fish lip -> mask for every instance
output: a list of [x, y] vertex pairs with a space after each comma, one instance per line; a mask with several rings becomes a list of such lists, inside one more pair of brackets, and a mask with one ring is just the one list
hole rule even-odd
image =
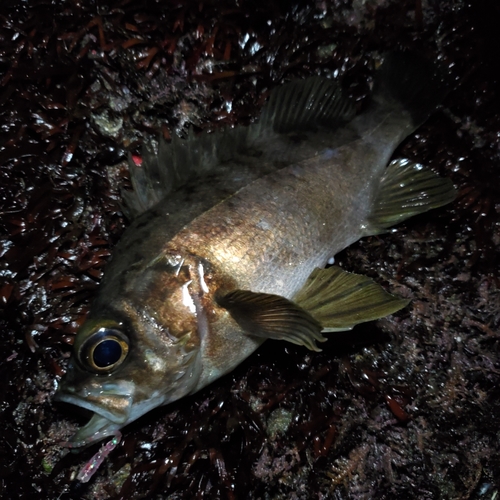
[[83, 448], [108, 437], [117, 435], [118, 431], [123, 425], [111, 421], [105, 417], [95, 412], [88, 423], [79, 429], [74, 435], [70, 437], [68, 441], [62, 444], [67, 447], [72, 448]]
[[127, 420], [126, 416], [118, 416], [108, 411], [94, 403], [88, 401], [76, 395], [74, 395], [58, 392], [54, 395], [53, 400], [56, 401], [67, 403], [80, 407], [84, 408], [96, 414], [97, 414], [113, 423], [118, 424], [124, 425]]
[[63, 446], [71, 448], [84, 448], [109, 436], [116, 435], [117, 431], [125, 425], [128, 420], [126, 416], [117, 416], [101, 407], [78, 396], [61, 392], [57, 392], [54, 396], [53, 400], [71, 404], [90, 410], [93, 414], [89, 421], [84, 425], [78, 429], [76, 433], [69, 438], [68, 441], [62, 443]]

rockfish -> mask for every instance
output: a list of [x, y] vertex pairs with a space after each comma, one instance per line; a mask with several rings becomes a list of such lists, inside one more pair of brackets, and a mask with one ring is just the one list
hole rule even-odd
[[354, 325], [394, 313], [409, 302], [391, 295], [371, 280], [334, 266], [324, 268], [331, 257], [362, 237], [376, 234], [409, 217], [450, 202], [456, 197], [452, 182], [409, 160], [389, 161], [397, 145], [427, 119], [445, 94], [431, 67], [413, 55], [397, 53], [387, 55], [376, 75], [372, 100], [366, 111], [356, 116], [334, 81], [319, 77], [289, 82], [273, 92], [257, 124], [174, 139], [169, 144], [161, 141], [157, 154], [145, 149], [143, 165], [130, 164], [133, 191], [123, 194], [133, 221], [116, 247], [86, 321], [75, 338], [72, 358], [55, 398], [93, 411], [92, 419], [69, 440], [72, 447], [81, 447], [106, 438], [150, 410], [198, 391], [232, 370], [267, 339], [282, 339], [318, 351], [317, 343], [325, 341], [325, 333], [351, 329]]

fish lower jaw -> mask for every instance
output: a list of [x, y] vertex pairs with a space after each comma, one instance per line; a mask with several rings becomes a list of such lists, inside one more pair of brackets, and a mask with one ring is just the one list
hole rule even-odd
[[55, 398], [56, 400], [84, 408], [93, 412], [93, 415], [87, 424], [82, 427], [66, 442], [62, 443], [65, 446], [71, 448], [81, 448], [86, 447], [107, 437], [116, 435], [119, 429], [128, 423], [127, 418], [123, 418], [123, 415], [117, 416], [85, 400], [78, 397], [67, 394], [57, 394]]
[[120, 427], [123, 427], [123, 424], [113, 422], [99, 414], [94, 413], [89, 422], [78, 430], [67, 442], [62, 443], [63, 446], [70, 448], [83, 448], [100, 441], [110, 436], [118, 436]]
[[61, 444], [69, 448], [83, 448], [100, 441], [108, 437], [118, 435], [119, 430], [130, 423], [136, 420], [149, 411], [154, 408], [165, 404], [165, 398], [155, 393], [150, 399], [139, 403], [133, 404], [130, 398], [127, 413], [115, 414], [92, 402], [74, 395], [63, 393], [57, 393], [54, 399], [63, 402], [84, 408], [94, 413], [88, 423], [82, 427], [66, 442]]

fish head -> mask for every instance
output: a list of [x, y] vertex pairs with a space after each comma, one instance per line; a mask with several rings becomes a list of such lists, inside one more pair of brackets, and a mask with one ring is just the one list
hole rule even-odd
[[94, 412], [91, 420], [70, 438], [68, 446], [77, 448], [86, 446], [114, 434], [121, 428], [154, 408], [176, 400], [192, 392], [201, 373], [200, 348], [200, 325], [205, 326], [207, 321], [200, 321], [203, 311], [198, 266], [179, 258], [174, 262], [163, 259], [135, 272], [131, 271], [120, 290], [110, 291], [111, 279], [97, 297], [87, 320], [76, 335], [67, 371], [60, 384], [55, 400], [73, 404]]

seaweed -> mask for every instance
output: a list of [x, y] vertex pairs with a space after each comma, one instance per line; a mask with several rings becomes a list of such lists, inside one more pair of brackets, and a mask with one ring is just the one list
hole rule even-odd
[[[101, 2], [14, 0], [0, 6], [0, 273], [0, 341], [2, 356], [0, 363], [0, 495], [6, 498], [245, 498], [260, 499], [433, 498], [474, 499], [496, 498], [500, 487], [498, 430], [500, 423], [499, 288], [500, 134], [498, 5], [492, 0], [434, 2], [377, 0], [171, 2], [112, 0]], [[413, 302], [407, 309], [389, 318], [359, 327], [325, 343], [320, 354], [270, 341], [232, 373], [191, 397], [152, 412], [123, 430], [123, 438], [87, 484], [75, 480], [78, 472], [99, 447], [68, 455], [60, 445], [81, 421], [72, 408], [52, 405], [51, 398], [66, 364], [75, 332], [82, 323], [109, 256], [127, 223], [121, 208], [120, 190], [128, 185], [127, 154], [140, 158], [141, 142], [196, 130], [254, 121], [270, 90], [281, 82], [314, 74], [335, 75], [360, 109], [367, 104], [374, 70], [381, 53], [394, 48], [413, 50], [440, 62], [450, 89], [441, 109], [395, 152], [451, 177], [460, 192], [455, 204], [409, 220], [389, 234], [364, 239], [335, 257], [347, 269], [370, 275]]]

